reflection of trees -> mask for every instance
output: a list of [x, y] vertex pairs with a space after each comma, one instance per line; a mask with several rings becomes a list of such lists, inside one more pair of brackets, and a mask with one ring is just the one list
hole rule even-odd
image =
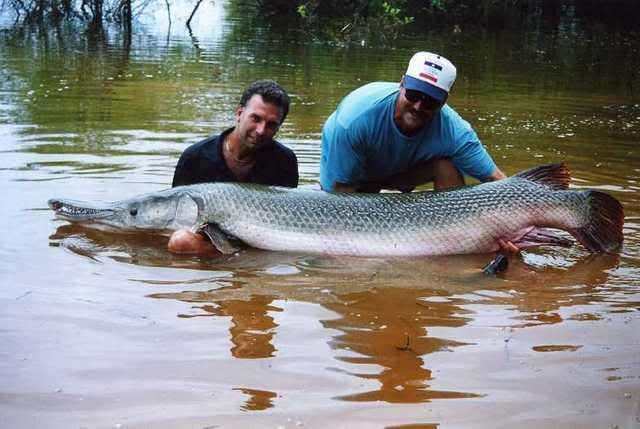
[[[175, 123], [187, 121], [206, 121], [232, 113], [242, 87], [252, 80], [267, 77], [276, 79], [292, 93], [294, 101], [291, 119], [282, 133], [319, 134], [323, 122], [346, 93], [365, 82], [377, 80], [399, 80], [410, 52], [405, 49], [337, 49], [333, 46], [307, 42], [306, 37], [290, 21], [266, 20], [254, 6], [253, 13], [247, 13], [247, 3], [232, 1], [225, 4], [227, 23], [211, 23], [225, 28], [222, 41], [211, 43], [205, 35], [191, 34], [190, 40], [172, 40], [170, 51], [161, 51], [152, 39], [139, 40], [130, 60], [130, 39], [110, 26], [78, 37], [79, 27], [69, 23], [45, 26], [36, 37], [25, 28], [19, 37], [7, 37], [9, 44], [25, 46], [34, 52], [1, 51], [0, 56], [26, 56], [35, 60], [21, 62], [18, 70], [11, 70], [11, 77], [20, 82], [22, 94], [33, 91], [24, 105], [25, 117], [18, 120], [66, 132], [102, 129], [143, 129], [156, 126], [159, 118], [168, 118]], [[632, 48], [638, 36], [608, 32], [607, 28], [579, 25], [566, 18], [560, 24], [550, 27], [546, 24], [506, 34], [462, 32], [453, 39], [438, 33], [429, 35], [430, 43], [451, 52], [452, 60], [461, 61], [463, 78], [455, 95], [458, 106], [467, 93], [469, 103], [475, 104], [474, 93], [488, 91], [497, 99], [505, 96], [514, 115], [530, 118], [532, 97], [548, 97], [550, 93], [573, 98], [576, 92], [634, 95], [640, 58]], [[459, 45], [483, 60], [471, 61], [456, 57]], [[598, 65], [613, 63], [619, 66], [603, 75]], [[603, 40], [608, 49], [596, 45], [595, 40]], [[547, 73], [547, 64], [554, 64], [554, 73]], [[576, 74], [585, 77], [576, 81]]]
[[[33, 1], [13, 0], [6, 0], [0, 4], [0, 12], [6, 7], [11, 9], [15, 15], [15, 24], [30, 25], [35, 24], [41, 27], [48, 25], [58, 25], [64, 20], [70, 21], [75, 20], [86, 24], [87, 33], [99, 33], [104, 29], [105, 20], [121, 23], [124, 34], [130, 38], [132, 27], [132, 0], [37, 0]], [[143, 7], [145, 1], [139, 1]]]
[[[37, 125], [44, 128], [59, 130], [69, 133], [77, 130], [97, 132], [100, 128], [95, 124], [115, 121], [120, 116], [132, 115], [130, 109], [123, 113], [114, 107], [123, 99], [122, 83], [129, 73], [130, 55], [130, 44], [110, 40], [106, 32], [88, 34], [86, 38], [77, 38], [77, 28], [70, 24], [64, 26], [58, 25], [43, 33], [35, 40], [28, 31], [10, 33], [0, 55], [8, 55], [13, 58], [30, 57], [33, 61], [10, 61], [8, 65], [15, 80], [21, 81], [21, 90], [28, 94], [23, 105], [23, 117], [15, 119]], [[22, 46], [21, 50], [16, 50], [18, 46]]]
[[[35, 125], [24, 129], [23, 133], [30, 135], [60, 133], [49, 138], [63, 141], [54, 150], [58, 152], [69, 152], [73, 149], [98, 153], [113, 145], [126, 143], [140, 134], [138, 130], [150, 131], [170, 131], [175, 136], [166, 138], [172, 142], [179, 142], [192, 137], [186, 133], [208, 133], [226, 128], [239, 97], [239, 88], [232, 83], [217, 84], [212, 87], [211, 81], [229, 81], [225, 78], [218, 79], [218, 70], [235, 68], [227, 65], [235, 60], [223, 58], [203, 64], [197, 61], [199, 51], [186, 42], [172, 42], [171, 49], [165, 50], [156, 46], [153, 39], [138, 40], [134, 50], [129, 40], [112, 33], [112, 28], [78, 37], [78, 27], [68, 24], [48, 28], [36, 37], [28, 29], [4, 32], [0, 40], [0, 65], [8, 78], [5, 84], [16, 96], [12, 101], [12, 122]], [[217, 122], [214, 127], [201, 125], [212, 121]], [[127, 134], [116, 132], [125, 129]]]
[[[229, 1], [231, 5], [247, 15], [259, 16], [272, 22], [280, 16], [299, 31], [313, 25], [316, 34], [328, 34], [341, 39], [344, 34], [370, 25], [369, 33], [375, 33], [374, 25], [388, 32], [411, 21], [414, 16], [420, 24], [440, 25], [445, 24], [472, 24], [486, 28], [497, 27], [517, 28], [524, 25], [533, 26], [546, 22], [557, 24], [563, 22], [581, 21], [591, 24], [611, 24], [622, 23], [632, 27], [640, 16], [634, 0], [610, 0], [604, 8], [599, 0], [514, 0], [507, 2], [498, 2], [494, 0], [442, 0], [427, 2], [420, 0], [408, 0], [388, 4], [384, 2], [363, 0], [338, 1], [334, 0], [296, 0], [292, 1], [275, 0]], [[159, 2], [154, 4], [147, 0], [37, 0], [30, 1], [7, 0], [1, 4], [15, 13], [17, 22], [25, 24], [42, 23], [47, 20], [58, 22], [64, 19], [78, 19], [87, 23], [89, 29], [93, 29], [107, 21], [122, 22], [124, 31], [131, 31], [132, 7], [139, 8], [142, 14], [147, 6], [160, 6]], [[195, 0], [189, 22], [203, 0]], [[332, 31], [320, 31], [318, 27], [330, 27]]]
[[456, 398], [472, 396], [474, 394], [430, 390], [428, 381], [432, 379], [432, 372], [425, 367], [425, 355], [461, 345], [460, 343], [428, 336], [428, 328], [438, 326], [458, 327], [466, 324], [466, 318], [455, 315], [461, 311], [457, 305], [442, 302], [432, 305], [421, 300], [429, 291], [388, 287], [342, 296], [339, 303], [326, 304], [326, 307], [342, 315], [339, 319], [323, 321], [323, 326], [343, 331], [341, 335], [335, 337], [331, 347], [340, 350], [349, 350], [358, 354], [354, 356], [348, 351], [346, 356], [339, 356], [338, 360], [359, 365], [376, 365], [384, 368], [378, 373], [351, 373], [361, 378], [378, 380], [382, 386], [377, 390], [345, 396], [341, 399], [357, 401], [381, 401], [406, 403], [427, 401], [438, 398]]

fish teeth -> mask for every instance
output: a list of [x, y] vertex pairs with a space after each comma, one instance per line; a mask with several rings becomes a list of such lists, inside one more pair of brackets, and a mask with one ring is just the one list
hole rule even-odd
[[100, 212], [100, 210], [96, 209], [80, 208], [72, 206], [61, 206], [57, 211], [62, 214], [69, 215], [77, 216], [86, 215], [92, 215], [96, 214]]

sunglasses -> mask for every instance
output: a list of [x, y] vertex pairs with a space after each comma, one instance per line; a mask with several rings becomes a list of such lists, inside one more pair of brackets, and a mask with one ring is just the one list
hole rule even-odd
[[414, 103], [421, 101], [421, 106], [423, 110], [434, 110], [440, 107], [443, 103], [428, 95], [419, 91], [407, 89], [405, 87], [404, 96], [409, 102]]

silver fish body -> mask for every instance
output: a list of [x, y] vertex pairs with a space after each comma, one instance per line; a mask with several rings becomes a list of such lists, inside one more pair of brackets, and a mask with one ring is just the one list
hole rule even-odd
[[[339, 255], [386, 256], [437, 255], [492, 252], [498, 249], [498, 239], [510, 240], [523, 247], [545, 244], [564, 244], [563, 240], [555, 238], [545, 228], [567, 230], [591, 252], [612, 252], [622, 244], [623, 210], [617, 200], [603, 192], [588, 190], [568, 190], [569, 172], [562, 163], [532, 169], [504, 180], [442, 192], [431, 192], [367, 194], [343, 194], [304, 189], [292, 189], [233, 183], [200, 184], [176, 188], [111, 204], [129, 213], [131, 220], [112, 223], [111, 227], [132, 230], [148, 229], [171, 230], [186, 227], [196, 228], [203, 223], [214, 224], [225, 233], [257, 248], [270, 250], [321, 253]], [[92, 211], [91, 215], [81, 220], [62, 214], [66, 205], [68, 214], [71, 210], [65, 200], [50, 200], [49, 204], [64, 219], [89, 223], [105, 221], [95, 214], [96, 206], [74, 202], [74, 209]], [[170, 210], [154, 208], [155, 225], [137, 221], [142, 217], [147, 199], [156, 199], [155, 205], [171, 206]]]

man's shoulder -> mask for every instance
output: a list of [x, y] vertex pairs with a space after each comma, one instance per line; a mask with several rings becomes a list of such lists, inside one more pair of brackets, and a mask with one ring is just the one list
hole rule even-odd
[[448, 104], [445, 104], [440, 110], [443, 117], [449, 120], [454, 120], [461, 119], [461, 116], [457, 113], [455, 109]]
[[472, 128], [470, 124], [455, 110], [446, 103], [442, 108], [440, 117], [443, 125], [459, 131], [466, 131]]
[[182, 152], [175, 169], [173, 182], [173, 186], [186, 185], [205, 182], [217, 181], [225, 177], [229, 174], [220, 154], [221, 151], [219, 147], [220, 135], [213, 135], [189, 146]]
[[217, 153], [216, 149], [220, 142], [220, 138], [221, 134], [217, 134], [206, 138], [187, 147], [184, 151], [182, 155], [184, 157], [197, 157], [205, 155], [213, 156]]
[[354, 90], [345, 97], [338, 107], [337, 112], [337, 121], [344, 127], [349, 127], [351, 123], [357, 120], [366, 120], [385, 111], [389, 105], [395, 100], [395, 96], [399, 88], [397, 83], [389, 82], [372, 82]]
[[399, 84], [396, 82], [377, 81], [368, 83], [353, 90], [347, 97], [364, 97], [377, 99], [388, 95], [399, 90]]
[[339, 107], [343, 109], [354, 106], [362, 110], [379, 105], [394, 98], [399, 89], [399, 85], [397, 83], [389, 82], [372, 82], [356, 89], [347, 95], [341, 103]]

